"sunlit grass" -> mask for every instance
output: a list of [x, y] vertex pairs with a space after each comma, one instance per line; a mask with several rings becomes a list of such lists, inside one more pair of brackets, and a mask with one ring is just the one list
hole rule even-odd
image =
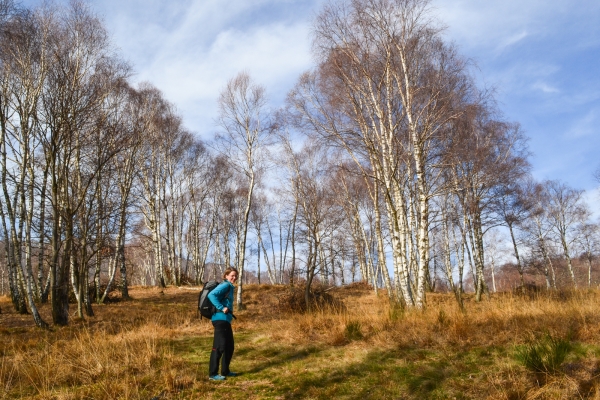
[[[600, 336], [599, 293], [595, 291], [573, 292], [526, 298], [505, 294], [477, 303], [465, 294], [466, 314], [460, 311], [451, 295], [429, 294], [427, 309], [410, 311], [390, 306], [384, 293], [378, 297], [365, 289], [340, 289], [330, 292], [346, 306], [336, 311], [322, 309], [310, 314], [284, 312], [278, 298], [285, 288], [262, 285], [246, 288], [246, 309], [238, 312], [234, 327], [236, 347], [231, 369], [242, 374], [224, 382], [211, 382], [207, 380], [208, 363], [212, 342], [212, 327], [209, 321], [200, 321], [195, 310], [198, 292], [173, 288], [162, 291], [150, 288], [132, 289], [133, 301], [95, 307], [97, 316], [83, 321], [73, 320], [71, 325], [48, 332], [36, 329], [30, 321], [5, 313], [0, 318], [0, 398], [63, 399], [192, 399], [196, 398], [265, 399], [447, 399], [495, 399], [600, 398]], [[553, 359], [550, 367], [530, 368], [519, 354], [534, 347], [544, 335], [553, 338], [568, 338], [569, 350], [561, 360]], [[8, 299], [2, 299], [2, 310], [10, 310]]]

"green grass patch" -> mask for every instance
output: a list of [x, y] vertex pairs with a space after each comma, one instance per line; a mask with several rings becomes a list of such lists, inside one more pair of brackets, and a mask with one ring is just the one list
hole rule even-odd
[[517, 348], [516, 355], [517, 360], [528, 369], [534, 372], [552, 373], [557, 373], [568, 355], [572, 351], [573, 347], [570, 341], [564, 338], [554, 337], [547, 333], [543, 336]]
[[[374, 348], [320, 345], [304, 346], [285, 345], [262, 339], [249, 332], [236, 335], [236, 348], [231, 369], [242, 374], [223, 382], [208, 382], [204, 389], [207, 398], [256, 399], [416, 399], [475, 398], [467, 394], [476, 381], [486, 380], [481, 370], [494, 371], [497, 361], [506, 359], [508, 352], [502, 348], [476, 348], [465, 351], [458, 349], [437, 350], [416, 348]], [[206, 375], [212, 337], [199, 337], [176, 341], [171, 345], [174, 352], [196, 368], [201, 375]], [[190, 391], [183, 390], [180, 394], [185, 397]]]

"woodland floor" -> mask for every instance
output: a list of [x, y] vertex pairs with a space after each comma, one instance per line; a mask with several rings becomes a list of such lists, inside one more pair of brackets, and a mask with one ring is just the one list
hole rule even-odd
[[[0, 297], [0, 398], [55, 399], [333, 399], [600, 399], [600, 292], [593, 290], [573, 292], [552, 292], [525, 296], [498, 294], [478, 303], [466, 295], [466, 313], [460, 312], [451, 295], [431, 294], [425, 311], [407, 311], [390, 306], [384, 293], [377, 296], [362, 284], [327, 291], [334, 309], [326, 307], [310, 314], [293, 312], [294, 294], [283, 286], [251, 285], [244, 288], [245, 309], [236, 311], [238, 318], [233, 324], [236, 346], [231, 368], [241, 375], [223, 382], [210, 382], [207, 375], [208, 362], [212, 341], [212, 327], [209, 321], [198, 319], [196, 311], [198, 288], [131, 288], [132, 300], [94, 306], [95, 316], [79, 320], [73, 303], [70, 325], [45, 331], [35, 328], [31, 315], [16, 315], [8, 297]], [[539, 370], [529, 369], [517, 355], [525, 349], [544, 342], [544, 337], [559, 340], [569, 344], [566, 357], [553, 368]], [[46, 321], [51, 321], [49, 305], [43, 305], [40, 312]]]

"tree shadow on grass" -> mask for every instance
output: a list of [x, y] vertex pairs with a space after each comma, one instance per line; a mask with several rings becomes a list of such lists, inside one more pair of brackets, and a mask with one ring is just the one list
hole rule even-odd
[[316, 347], [299, 348], [293, 347], [273, 347], [258, 350], [248, 346], [236, 351], [236, 357], [258, 360], [262, 360], [254, 365], [253, 367], [247, 370], [247, 373], [257, 373], [270, 368], [276, 368], [285, 364], [302, 360], [317, 354], [323, 350]]
[[454, 374], [449, 365], [446, 361], [421, 360], [418, 364], [401, 362], [406, 355], [406, 349], [385, 351], [375, 350], [369, 353], [364, 360], [338, 369], [328, 369], [324, 364], [324, 369], [319, 373], [296, 378], [288, 385], [282, 382], [287, 388], [284, 399], [313, 398], [374, 399], [413, 399], [436, 398], [435, 392], [442, 387], [447, 378]]
[[[254, 345], [247, 340], [251, 336], [239, 335], [236, 339], [236, 350], [234, 355], [235, 371], [241, 372], [248, 390], [252, 387], [264, 396], [274, 396], [285, 399], [301, 399], [305, 398], [324, 399], [404, 399], [469, 398], [460, 390], [461, 382], [455, 382], [449, 385], [448, 380], [460, 380], [479, 370], [473, 359], [481, 360], [480, 354], [457, 351], [446, 353], [430, 351], [415, 347], [407, 347], [392, 349], [373, 349], [361, 361], [336, 367], [334, 362], [330, 362], [328, 347], [304, 347], [273, 345]], [[208, 362], [208, 354], [212, 337], [196, 338], [180, 342], [175, 345], [176, 352], [189, 350], [190, 356], [186, 357], [202, 364]], [[292, 368], [294, 375], [280, 373], [284, 369]]]
[[[250, 367], [244, 369], [243, 374], [249, 374], [258, 373], [267, 369], [274, 368], [290, 363], [302, 360], [317, 354], [323, 350], [313, 346], [305, 347], [289, 347], [277, 346], [263, 347], [253, 346], [247, 342], [248, 335], [237, 335], [235, 338], [236, 343], [233, 362], [251, 363]], [[173, 341], [169, 341], [171, 347], [176, 353], [184, 355], [187, 359], [195, 362], [208, 364], [213, 338], [212, 336], [201, 336], [182, 339]]]

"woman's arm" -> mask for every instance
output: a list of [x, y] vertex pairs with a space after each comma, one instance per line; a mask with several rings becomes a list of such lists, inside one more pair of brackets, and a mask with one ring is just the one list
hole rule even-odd
[[227, 282], [223, 282], [208, 294], [209, 299], [217, 309], [217, 310], [222, 311], [226, 313], [228, 311], [226, 306], [222, 303], [222, 299], [224, 300], [229, 290], [229, 285]]

